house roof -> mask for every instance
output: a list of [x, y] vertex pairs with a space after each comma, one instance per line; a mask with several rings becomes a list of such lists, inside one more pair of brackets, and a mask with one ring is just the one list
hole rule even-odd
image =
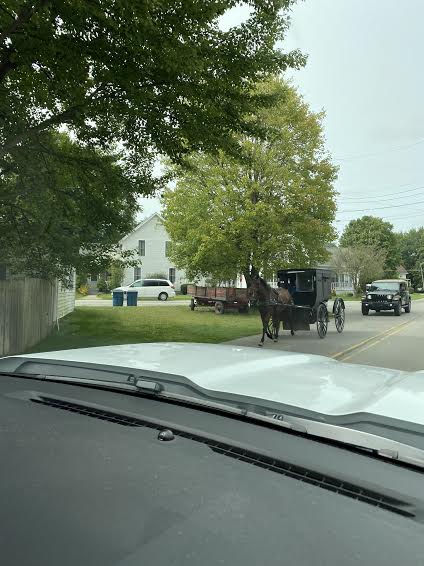
[[397, 267], [397, 271], [400, 273], [408, 273], [408, 272], [404, 266], [402, 265], [401, 265]]
[[163, 218], [159, 213], [155, 212], [143, 220], [136, 226], [134, 230], [125, 236], [120, 240], [121, 243], [125, 241], [126, 239], [140, 228], [149, 222], [155, 217], [157, 217], [162, 223], [164, 220]]

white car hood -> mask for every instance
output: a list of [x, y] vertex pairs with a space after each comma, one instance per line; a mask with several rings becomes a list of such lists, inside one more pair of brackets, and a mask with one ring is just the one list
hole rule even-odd
[[359, 412], [365, 412], [399, 419], [424, 424], [424, 372], [405, 372], [375, 367], [342, 363], [327, 357], [300, 353], [267, 351], [254, 348], [219, 345], [176, 343], [150, 343], [142, 344], [111, 346], [32, 354], [25, 357], [67, 360], [96, 363], [150, 370], [185, 376], [200, 386], [214, 391], [234, 393], [275, 401], [329, 415], [346, 415]]

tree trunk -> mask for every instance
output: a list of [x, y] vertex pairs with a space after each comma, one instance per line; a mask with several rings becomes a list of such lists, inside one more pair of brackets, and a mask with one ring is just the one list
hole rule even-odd
[[246, 282], [247, 288], [250, 288], [252, 284], [252, 277], [255, 276], [259, 275], [259, 273], [257, 269], [253, 266], [249, 267], [244, 270], [243, 273]]

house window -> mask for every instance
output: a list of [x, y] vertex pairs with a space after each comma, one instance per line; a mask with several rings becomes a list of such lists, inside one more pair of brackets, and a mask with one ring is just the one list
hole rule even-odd
[[138, 252], [140, 256], [145, 256], [145, 240], [139, 240], [138, 243]]
[[169, 257], [171, 247], [171, 243], [170, 241], [166, 241], [165, 244], [165, 256], [168, 257]]
[[90, 277], [91, 282], [97, 282], [98, 278], [98, 275], [94, 274], [93, 273]]
[[174, 268], [169, 268], [168, 279], [173, 283], [175, 283], [176, 277], [176, 269]]
[[134, 280], [138, 280], [141, 279], [141, 267], [135, 267], [134, 270]]

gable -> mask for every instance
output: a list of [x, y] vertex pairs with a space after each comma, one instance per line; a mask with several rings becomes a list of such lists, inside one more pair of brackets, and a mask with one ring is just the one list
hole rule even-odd
[[169, 240], [169, 236], [163, 224], [163, 218], [157, 213], [154, 214], [142, 221], [132, 232], [121, 239], [121, 243], [124, 247], [128, 247], [131, 241], [133, 242], [144, 239], [153, 239], [155, 240], [160, 239], [164, 241]]

